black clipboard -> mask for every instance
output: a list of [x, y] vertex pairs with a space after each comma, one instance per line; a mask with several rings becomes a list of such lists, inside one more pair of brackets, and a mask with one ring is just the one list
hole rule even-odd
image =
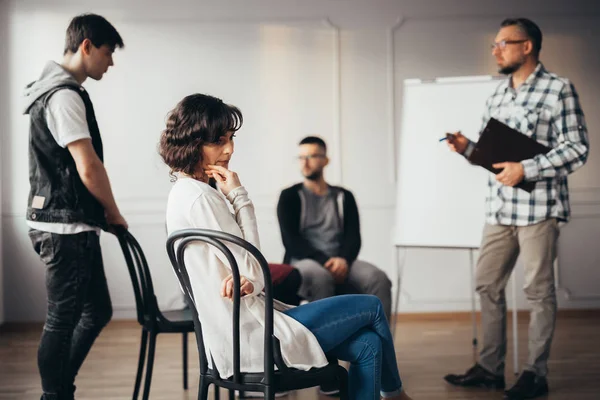
[[[518, 131], [495, 119], [491, 118], [488, 122], [468, 159], [473, 164], [478, 165], [495, 174], [499, 173], [501, 169], [492, 168], [492, 164], [503, 162], [519, 162], [528, 159], [530, 159], [539, 154], [547, 154], [551, 149]], [[521, 181], [516, 187], [531, 193], [535, 187], [536, 182], [531, 182]]]

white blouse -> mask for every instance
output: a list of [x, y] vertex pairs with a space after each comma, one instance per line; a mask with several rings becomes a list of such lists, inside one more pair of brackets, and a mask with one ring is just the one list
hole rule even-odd
[[[198, 312], [209, 363], [211, 355], [222, 378], [233, 376], [233, 330], [232, 326], [233, 302], [220, 294], [221, 282], [232, 272], [224, 254], [207, 243], [198, 242], [189, 245], [185, 253], [185, 260]], [[244, 187], [236, 188], [225, 197], [207, 184], [190, 178], [179, 178], [170, 191], [168, 200], [166, 220], [169, 234], [177, 230], [195, 228], [218, 230], [232, 234], [244, 239], [260, 249], [255, 211]], [[240, 274], [253, 283], [254, 293], [242, 297], [240, 304], [240, 367], [242, 372], [262, 372], [264, 364], [264, 292], [264, 280], [260, 266], [253, 256], [238, 246], [227, 243], [238, 264]], [[295, 320], [279, 311], [293, 307], [274, 300], [274, 334], [279, 339], [284, 360], [288, 366], [302, 370], [324, 366], [328, 363], [326, 357], [312, 332]], [[230, 212], [226, 198], [233, 207], [234, 215]]]

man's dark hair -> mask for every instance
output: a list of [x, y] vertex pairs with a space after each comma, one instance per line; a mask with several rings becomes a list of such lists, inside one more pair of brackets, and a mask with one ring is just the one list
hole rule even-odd
[[125, 47], [123, 41], [120, 35], [114, 27], [102, 16], [94, 14], [83, 14], [77, 16], [72, 19], [67, 29], [65, 42], [64, 55], [68, 52], [76, 53], [80, 45], [85, 39], [89, 39], [95, 47], [99, 48], [103, 45], [107, 45], [112, 49]]
[[309, 136], [307, 137], [306, 137], [300, 141], [299, 145], [310, 144], [316, 144], [320, 146], [323, 150], [326, 155], [327, 149], [327, 147], [325, 142], [321, 138], [314, 136]]
[[533, 53], [536, 58], [539, 58], [539, 54], [541, 50], [542, 46], [542, 33], [538, 25], [532, 21], [528, 19], [524, 18], [508, 18], [501, 23], [501, 27], [513, 26], [517, 26], [527, 37], [527, 39], [531, 41], [533, 45]]

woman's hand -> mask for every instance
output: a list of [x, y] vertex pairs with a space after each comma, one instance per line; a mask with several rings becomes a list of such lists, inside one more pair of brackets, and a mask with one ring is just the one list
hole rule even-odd
[[[233, 298], [233, 287], [234, 283], [233, 279], [233, 275], [229, 274], [222, 282], [221, 291], [221, 296], [231, 299]], [[240, 275], [240, 297], [253, 293], [254, 287], [252, 283], [244, 277]]]
[[234, 189], [241, 186], [237, 173], [236, 173], [221, 166], [215, 165], [209, 165], [207, 170], [205, 171], [208, 176], [213, 177], [216, 181], [218, 186], [222, 193], [226, 196]]

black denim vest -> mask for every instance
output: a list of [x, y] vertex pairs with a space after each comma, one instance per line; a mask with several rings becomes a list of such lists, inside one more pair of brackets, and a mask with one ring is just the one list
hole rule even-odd
[[48, 128], [46, 117], [46, 107], [51, 96], [59, 90], [72, 90], [78, 93], [85, 104], [86, 116], [93, 147], [99, 158], [103, 161], [103, 150], [101, 138], [91, 101], [87, 92], [81, 87], [74, 85], [61, 85], [50, 90], [35, 101], [29, 110], [30, 120], [29, 151], [29, 169], [30, 191], [26, 219], [32, 221], [58, 223], [82, 223], [106, 229], [107, 225], [103, 206], [96, 199], [88, 190], [83, 183], [78, 173], [75, 162], [68, 149], [60, 147]]

